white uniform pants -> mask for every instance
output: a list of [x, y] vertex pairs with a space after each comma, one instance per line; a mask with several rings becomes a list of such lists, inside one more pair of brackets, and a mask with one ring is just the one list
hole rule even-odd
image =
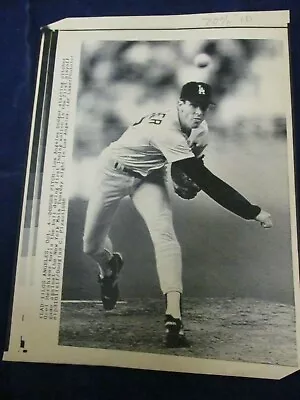
[[171, 204], [163, 171], [156, 171], [144, 179], [135, 178], [121, 171], [115, 169], [113, 160], [103, 154], [99, 160], [99, 168], [97, 172], [95, 184], [89, 201], [86, 218], [84, 234], [84, 252], [101, 263], [106, 263], [112, 254], [113, 247], [108, 235], [112, 220], [122, 198], [129, 195], [138, 211], [146, 223], [154, 246], [157, 268], [161, 291], [165, 294], [172, 291], [182, 292], [182, 267], [181, 250], [174, 231]]

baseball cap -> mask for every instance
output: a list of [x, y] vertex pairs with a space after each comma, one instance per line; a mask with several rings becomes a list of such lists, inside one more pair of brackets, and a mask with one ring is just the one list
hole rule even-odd
[[193, 81], [185, 84], [182, 88], [180, 96], [180, 99], [184, 100], [188, 100], [195, 104], [204, 105], [215, 104], [212, 100], [212, 89], [210, 85], [203, 82], [197, 82]]

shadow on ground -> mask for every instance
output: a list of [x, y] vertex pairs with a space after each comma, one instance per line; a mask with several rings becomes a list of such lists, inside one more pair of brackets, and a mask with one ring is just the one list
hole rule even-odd
[[297, 366], [297, 360], [295, 322], [295, 315], [293, 306], [249, 299], [185, 299], [184, 321], [187, 335], [191, 342], [191, 347], [187, 349], [168, 349], [163, 347], [163, 303], [157, 300], [128, 300], [125, 304], [118, 304], [115, 310], [105, 313], [100, 303], [63, 303], [61, 311], [60, 334], [59, 345], [91, 348], [112, 349], [151, 353], [166, 354], [231, 361], [239, 361], [291, 366]]

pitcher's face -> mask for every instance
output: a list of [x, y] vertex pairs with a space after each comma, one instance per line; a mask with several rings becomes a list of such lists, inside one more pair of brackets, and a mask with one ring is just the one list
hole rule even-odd
[[179, 121], [182, 128], [185, 132], [189, 132], [193, 129], [198, 128], [203, 121], [207, 110], [209, 105], [203, 105], [195, 104], [188, 100], [179, 100], [178, 105], [178, 109]]

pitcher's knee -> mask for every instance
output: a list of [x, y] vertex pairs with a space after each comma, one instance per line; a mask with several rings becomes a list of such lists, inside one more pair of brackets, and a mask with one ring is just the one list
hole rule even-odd
[[172, 230], [167, 229], [163, 230], [155, 230], [151, 232], [151, 235], [153, 243], [158, 245], [162, 243], [166, 244], [170, 244], [170, 243], [175, 246], [179, 246], [179, 244], [176, 236], [174, 231]]
[[172, 254], [176, 254], [181, 255], [181, 248], [179, 243], [175, 235], [167, 234], [160, 234], [162, 235], [157, 235], [152, 239], [153, 243], [156, 253], [159, 252], [169, 252]]

